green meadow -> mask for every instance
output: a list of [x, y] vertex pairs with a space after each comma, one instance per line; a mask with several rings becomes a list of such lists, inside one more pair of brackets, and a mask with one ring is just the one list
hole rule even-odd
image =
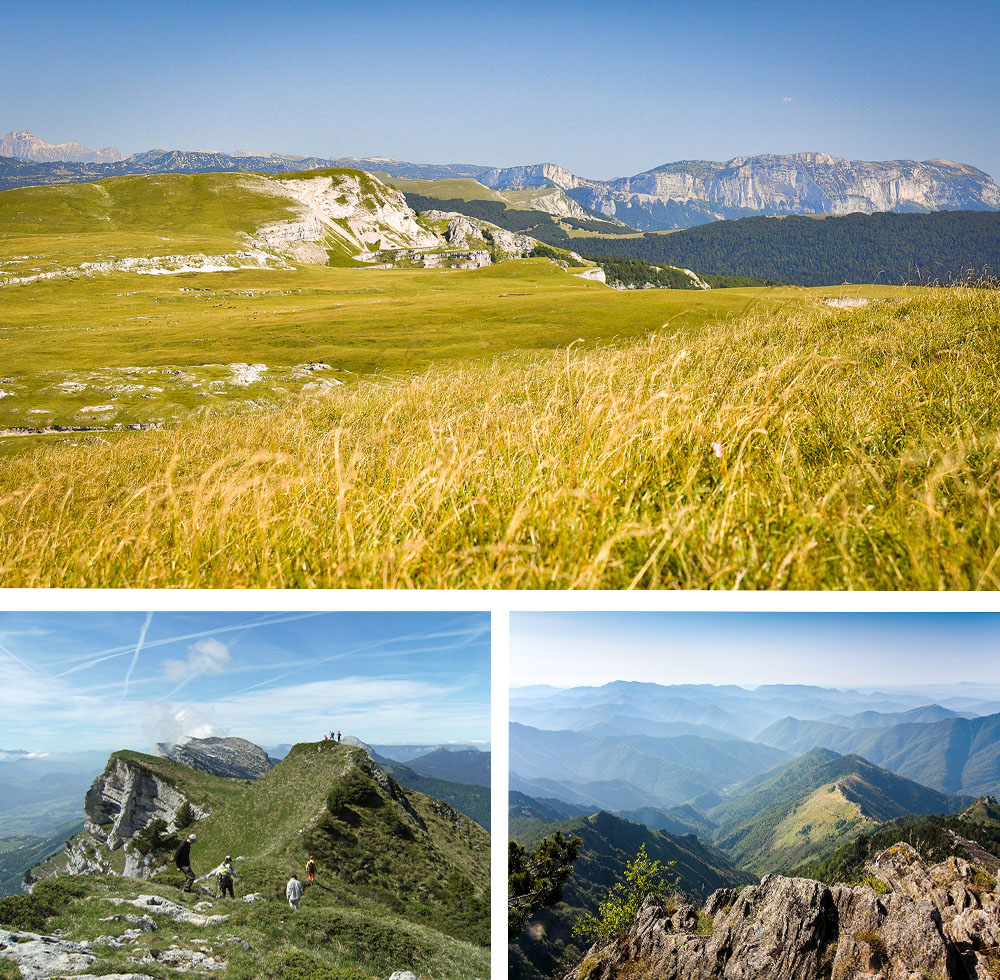
[[[413, 270], [317, 265], [175, 275], [79, 274], [0, 287], [0, 430], [86, 425], [103, 431], [11, 436], [0, 440], [0, 579], [5, 585], [554, 588], [996, 588], [998, 584], [998, 291], [864, 286], [619, 291], [574, 277], [547, 259], [529, 259], [472, 270]], [[0, 193], [2, 255], [43, 254], [64, 270], [86, 254], [170, 254], [149, 237], [184, 238], [184, 251], [230, 254], [250, 227], [288, 215], [288, 200], [248, 190], [240, 174], [107, 181], [112, 207], [91, 184], [42, 189], [60, 200], [32, 238], [28, 190]], [[830, 296], [872, 300], [859, 308], [830, 308]], [[163, 431], [106, 431], [118, 426], [151, 422]], [[106, 217], [120, 228], [105, 239]]]

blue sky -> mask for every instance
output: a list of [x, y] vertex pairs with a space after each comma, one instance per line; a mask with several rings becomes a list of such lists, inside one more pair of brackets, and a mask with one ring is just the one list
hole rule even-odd
[[789, 683], [860, 689], [945, 688], [960, 684], [975, 684], [963, 694], [1000, 698], [1000, 614], [928, 613], [513, 613], [510, 625], [511, 686], [549, 684], [553, 686], [600, 685], [617, 679], [669, 683], [734, 684], [752, 689], [762, 684]]
[[0, 130], [28, 127], [52, 142], [74, 139], [93, 147], [115, 144], [128, 153], [151, 148], [251, 149], [331, 156], [382, 155], [422, 162], [472, 162], [502, 166], [551, 161], [594, 179], [631, 174], [677, 159], [727, 159], [740, 154], [818, 150], [856, 159], [952, 158], [1000, 175], [999, 90], [996, 41], [1000, 28], [1000, 5], [990, 2], [803, 0], [796, 2], [513, 2], [493, 6], [453, 2], [211, 2], [61, 2], [7, 4], [0, 41]]
[[183, 741], [187, 736], [234, 735], [268, 746], [320, 738], [334, 728], [370, 743], [487, 742], [490, 736], [490, 618], [488, 613], [27, 613], [1, 612], [0, 617], [0, 748], [38, 752], [91, 749], [152, 749], [156, 741]]

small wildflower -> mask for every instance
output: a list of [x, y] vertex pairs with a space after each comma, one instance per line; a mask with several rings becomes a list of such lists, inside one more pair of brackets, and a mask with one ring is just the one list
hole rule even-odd
[[721, 443], [717, 442], [712, 442], [711, 447], [716, 458], [721, 460], [723, 455], [722, 447]]

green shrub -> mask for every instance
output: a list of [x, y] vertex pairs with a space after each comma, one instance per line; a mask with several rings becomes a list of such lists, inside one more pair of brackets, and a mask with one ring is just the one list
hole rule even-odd
[[972, 865], [971, 870], [970, 885], [974, 892], [991, 891], [995, 889], [997, 885], [997, 879], [991, 874], [980, 866]]
[[163, 853], [174, 850], [179, 845], [179, 838], [174, 834], [167, 834], [167, 822], [162, 818], [156, 818], [131, 837], [128, 848], [144, 855], [152, 853]]
[[71, 899], [83, 895], [85, 891], [83, 883], [70, 877], [64, 877], [37, 883], [30, 894], [0, 898], [0, 923], [11, 928], [37, 932], [44, 929], [48, 920], [64, 910]]
[[380, 807], [384, 802], [373, 780], [359, 770], [353, 769], [347, 773], [332, 787], [327, 796], [326, 804], [330, 813], [336, 815], [347, 808], [354, 806], [359, 806], [372, 809]]
[[174, 822], [175, 826], [178, 831], [184, 830], [191, 826], [196, 820], [196, 814], [192, 806], [189, 801], [185, 800], [180, 806], [175, 813]]
[[597, 915], [588, 912], [579, 918], [573, 927], [573, 934], [605, 941], [622, 934], [632, 923], [646, 896], [657, 895], [665, 898], [669, 889], [679, 885], [679, 876], [671, 871], [677, 862], [671, 861], [663, 865], [657, 860], [649, 860], [643, 844], [633, 861], [627, 863], [624, 875], [624, 882], [618, 881], [599, 905]]
[[709, 936], [713, 934], [714, 928], [714, 922], [713, 918], [702, 910], [700, 908], [697, 912], [697, 919], [695, 931], [697, 935]]
[[884, 880], [877, 876], [871, 875], [866, 875], [859, 880], [858, 885], [862, 887], [866, 886], [870, 887], [875, 891], [877, 895], [883, 896], [892, 892], [891, 888]]
[[866, 943], [869, 947], [873, 956], [878, 960], [883, 961], [887, 959], [887, 951], [883, 940], [879, 932], [871, 931], [863, 931], [858, 933], [855, 937], [857, 941]]

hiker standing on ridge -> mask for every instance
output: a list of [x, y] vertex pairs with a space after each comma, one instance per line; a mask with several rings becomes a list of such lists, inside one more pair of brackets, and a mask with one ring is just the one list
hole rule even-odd
[[316, 864], [313, 855], [310, 855], [306, 867], [309, 880], [309, 884], [313, 885], [316, 871]]
[[227, 893], [230, 897], [235, 898], [234, 889], [234, 880], [241, 880], [242, 876], [238, 875], [235, 871], [232, 863], [232, 859], [228, 854], [224, 861], [206, 877], [216, 876], [218, 883], [219, 897], [225, 897]]
[[181, 892], [191, 893], [195, 879], [195, 875], [190, 865], [190, 849], [192, 844], [197, 842], [197, 838], [195, 834], [191, 834], [180, 844], [175, 853], [175, 864], [178, 869], [184, 873], [186, 880]]
[[294, 910], [298, 910], [299, 904], [305, 890], [303, 884], [298, 880], [296, 875], [293, 873], [286, 886], [286, 894], [290, 907]]
[[341, 735], [340, 731], [338, 731], [336, 736], [338, 744], [341, 740]]

